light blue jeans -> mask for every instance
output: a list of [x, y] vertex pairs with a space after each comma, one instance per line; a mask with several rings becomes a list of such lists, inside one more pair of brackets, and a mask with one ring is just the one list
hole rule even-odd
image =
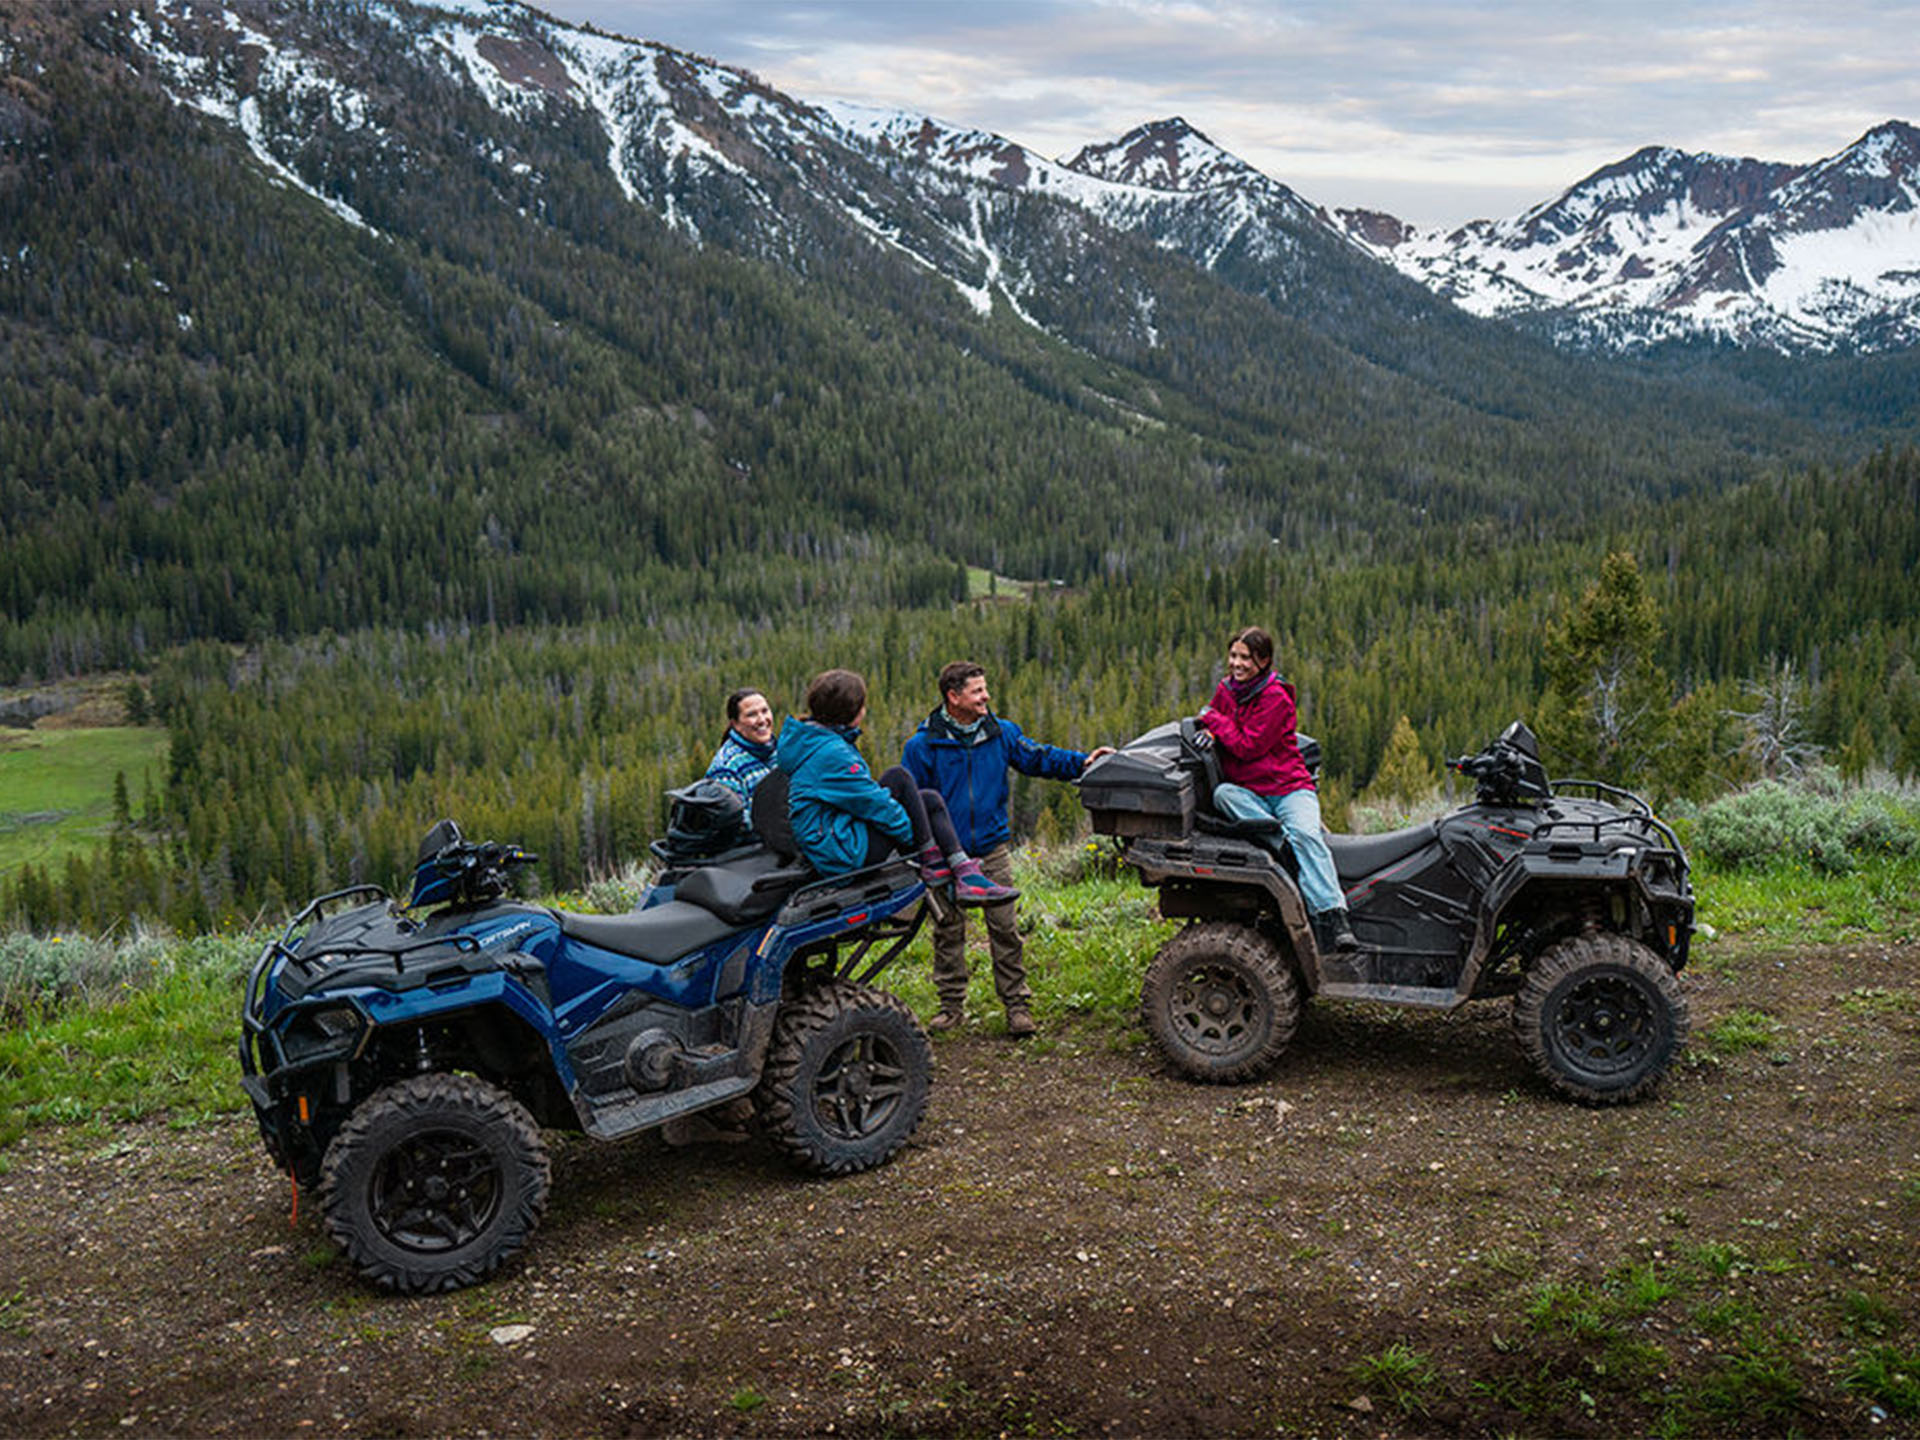
[[[1223, 814], [1235, 820], [1278, 819], [1298, 864], [1299, 888], [1310, 912], [1315, 914], [1345, 906], [1332, 855], [1323, 839], [1320, 809], [1315, 790], [1304, 789], [1280, 796], [1263, 796], [1235, 783], [1223, 783], [1214, 790], [1214, 805]], [[1277, 850], [1270, 835], [1260, 838]]]

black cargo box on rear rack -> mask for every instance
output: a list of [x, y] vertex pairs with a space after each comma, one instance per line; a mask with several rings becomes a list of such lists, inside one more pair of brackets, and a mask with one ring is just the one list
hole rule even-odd
[[1089, 768], [1079, 782], [1080, 796], [1096, 833], [1119, 837], [1177, 838], [1192, 832], [1196, 803], [1196, 786], [1192, 766], [1182, 761], [1178, 722], [1154, 728]]

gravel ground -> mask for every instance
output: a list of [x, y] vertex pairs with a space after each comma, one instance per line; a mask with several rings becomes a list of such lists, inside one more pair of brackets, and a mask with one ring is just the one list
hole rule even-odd
[[[1696, 1042], [1655, 1101], [1590, 1111], [1553, 1100], [1521, 1059], [1499, 1004], [1445, 1015], [1314, 1005], [1274, 1075], [1249, 1087], [1211, 1090], [1167, 1076], [1138, 1033], [1062, 1028], [1021, 1047], [985, 1026], [938, 1039], [935, 1099], [917, 1139], [890, 1167], [838, 1182], [798, 1179], [762, 1143], [599, 1146], [556, 1136], [553, 1207], [526, 1257], [490, 1283], [449, 1297], [395, 1300], [362, 1287], [265, 1159], [249, 1124], [35, 1132], [0, 1175], [0, 1434], [741, 1435], [1703, 1434], [1920, 1435], [1920, 1417], [1847, 1388], [1848, 1366], [1869, 1343], [1920, 1350], [1919, 948], [1869, 945], [1781, 956], [1718, 954], [1688, 975]], [[1765, 1044], [1720, 1054], [1715, 1028], [1736, 1012], [1766, 1016]]]

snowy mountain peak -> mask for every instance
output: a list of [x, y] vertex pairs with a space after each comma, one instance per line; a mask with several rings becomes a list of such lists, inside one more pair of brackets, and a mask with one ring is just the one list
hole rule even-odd
[[989, 131], [951, 125], [929, 116], [844, 101], [830, 101], [821, 107], [848, 136], [882, 153], [965, 173], [990, 183], [1016, 189], [1026, 187], [1049, 164], [1019, 144]]
[[1595, 171], [1559, 197], [1491, 228], [1499, 245], [1514, 250], [1581, 241], [1584, 236], [1603, 247], [1617, 247], [1628, 231], [1644, 236], [1665, 226], [1698, 232], [1744, 211], [1798, 171], [1794, 166], [1703, 154], [1692, 155], [1669, 147], [1646, 147], [1625, 159]]
[[1573, 343], [1628, 349], [1671, 338], [1707, 337], [1791, 351], [1845, 347], [1898, 348], [1920, 342], [1920, 131], [1898, 120], [1879, 125], [1838, 154], [1808, 166], [1649, 147], [1592, 173], [1554, 200], [1499, 222], [1478, 221], [1447, 233], [1400, 226], [1386, 217], [1345, 211], [1338, 218], [1356, 243], [1474, 313], [1514, 318], [1543, 316], [1557, 339]]
[[1218, 146], [1182, 118], [1176, 116], [1143, 124], [1107, 145], [1088, 145], [1063, 162], [1070, 169], [1118, 183], [1159, 190], [1194, 192], [1247, 181], [1259, 173]]

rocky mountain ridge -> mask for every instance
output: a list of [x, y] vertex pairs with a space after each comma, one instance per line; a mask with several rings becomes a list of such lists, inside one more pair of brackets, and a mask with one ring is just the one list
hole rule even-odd
[[[1392, 270], [1470, 314], [1520, 325], [1565, 346], [1629, 351], [1671, 340], [1704, 340], [1787, 352], [1908, 349], [1920, 338], [1920, 131], [1893, 120], [1821, 163], [1797, 166], [1649, 148], [1600, 170], [1556, 198], [1510, 219], [1425, 231], [1373, 211], [1329, 212], [1224, 150], [1179, 117], [1150, 122], [1112, 142], [1050, 160], [1003, 136], [905, 112], [789, 98], [742, 70], [656, 44], [566, 25], [512, 0], [372, 1], [357, 12], [363, 27], [382, 27], [515, 120], [589, 117], [604, 134], [603, 163], [627, 197], [690, 237], [807, 269], [858, 237], [942, 276], [981, 314], [1001, 304], [1025, 321], [1072, 340], [1050, 316], [1081, 305], [1093, 252], [1118, 235], [1185, 258], [1228, 283], [1325, 324], [1363, 293], [1397, 323], [1423, 324], [1428, 309], [1379, 273]], [[178, 0], [128, 13], [118, 42], [183, 104], [233, 124], [276, 178], [312, 192], [350, 223], [369, 224], [325, 147], [332, 136], [381, 130], [397, 99], [367, 82], [362, 58], [331, 51], [293, 11], [241, 4], [216, 12]], [[1101, 264], [1106, 330], [1147, 348], [1156, 343], [1154, 279], [1107, 254]], [[493, 157], [524, 191], [543, 182], [505, 151]]]
[[1800, 166], [1650, 147], [1592, 174], [1552, 201], [1500, 222], [1477, 221], [1450, 231], [1420, 230], [1369, 212], [1340, 212], [1344, 231], [1371, 252], [1477, 315], [1543, 319], [1559, 340], [1627, 349], [1671, 338], [1701, 337], [1786, 351], [1907, 349], [1920, 339], [1920, 129], [1889, 120], [1830, 158]]

